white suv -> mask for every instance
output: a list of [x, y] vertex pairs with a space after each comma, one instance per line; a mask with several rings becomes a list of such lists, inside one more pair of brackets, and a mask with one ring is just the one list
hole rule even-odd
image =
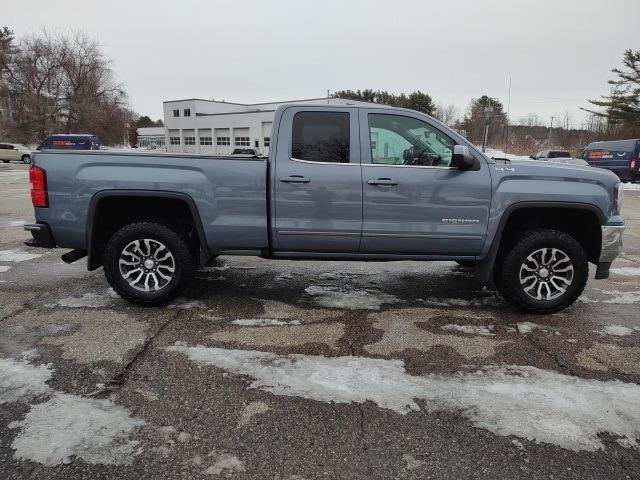
[[32, 150], [21, 144], [0, 143], [0, 161], [7, 163], [13, 160], [16, 161], [21, 161], [26, 164], [31, 164], [31, 158]]

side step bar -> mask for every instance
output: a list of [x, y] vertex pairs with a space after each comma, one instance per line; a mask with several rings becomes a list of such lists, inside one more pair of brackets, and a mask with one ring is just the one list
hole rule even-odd
[[70, 264], [79, 260], [87, 256], [88, 252], [85, 250], [80, 250], [76, 249], [66, 253], [61, 256], [61, 258], [65, 263]]

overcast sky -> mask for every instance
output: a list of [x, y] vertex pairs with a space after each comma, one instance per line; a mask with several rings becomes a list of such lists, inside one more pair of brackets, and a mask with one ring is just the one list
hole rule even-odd
[[129, 1], [2, 0], [0, 24], [9, 26], [19, 37], [45, 27], [57, 31], [80, 28], [99, 40], [112, 62], [117, 79], [125, 85], [134, 111], [161, 119], [163, 100], [197, 97], [244, 103], [322, 97], [328, 90], [374, 88], [396, 93], [420, 90], [428, 93], [437, 101], [466, 107], [471, 98], [486, 94], [507, 103], [509, 76], [512, 80], [511, 117], [514, 121], [532, 111], [548, 123], [550, 115], [561, 116], [568, 109], [576, 126], [585, 118], [579, 107], [588, 105], [586, 100], [607, 92], [611, 68], [618, 66], [625, 48], [640, 48], [640, 0], [449, 0], [445, 1], [409, 0], [275, 0]]

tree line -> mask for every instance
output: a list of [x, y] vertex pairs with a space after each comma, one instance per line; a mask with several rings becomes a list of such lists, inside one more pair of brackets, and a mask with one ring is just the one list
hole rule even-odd
[[91, 133], [97, 135], [103, 144], [122, 144], [128, 134], [128, 128], [137, 120], [137, 115], [129, 109], [127, 96], [123, 86], [116, 81], [108, 59], [104, 55], [98, 42], [82, 32], [73, 32], [69, 34], [56, 34], [44, 31], [17, 39], [9, 28], [3, 26], [0, 30], [0, 138], [28, 144], [37, 144], [51, 133]]
[[[129, 108], [127, 95], [123, 86], [116, 81], [109, 61], [104, 55], [98, 42], [82, 32], [55, 34], [44, 31], [17, 39], [7, 26], [0, 29], [0, 139], [32, 144], [39, 143], [50, 133], [92, 133], [97, 135], [103, 144], [120, 144], [127, 140], [134, 146], [137, 140], [137, 127], [160, 126], [162, 122], [139, 116]], [[479, 144], [486, 139], [489, 146], [507, 149], [515, 153], [527, 153], [549, 137], [548, 127], [533, 113], [518, 122], [510, 122], [500, 101], [487, 95], [472, 99], [464, 111], [453, 104], [436, 103], [430, 95], [421, 91], [396, 94], [381, 90], [338, 90], [332, 97], [365, 101], [416, 110], [433, 116], [462, 132], [472, 141]], [[622, 66], [612, 70], [616, 77], [609, 81], [611, 93], [596, 100], [589, 100], [592, 107], [583, 109], [589, 113], [588, 121], [578, 129], [572, 128], [568, 112], [557, 124], [551, 135], [552, 144], [577, 149], [592, 139], [640, 138], [640, 51], [626, 50], [623, 55]]]
[[453, 104], [442, 104], [434, 102], [431, 96], [421, 91], [397, 94], [369, 89], [361, 90], [341, 90], [334, 93], [332, 97], [364, 101], [411, 109], [428, 114], [463, 133], [468, 139], [477, 144], [482, 144], [486, 137], [488, 146], [507, 150], [512, 153], [527, 154], [541, 147], [561, 146], [570, 150], [576, 156], [585, 145], [593, 141], [628, 138], [640, 138], [640, 51], [626, 50], [623, 56], [623, 67], [611, 70], [617, 77], [609, 82], [612, 92], [598, 100], [587, 100], [594, 108], [583, 108], [589, 115], [587, 119], [579, 128], [574, 128], [568, 111], [560, 118], [556, 119], [555, 128], [545, 125], [534, 112], [516, 122], [510, 121], [500, 100], [484, 95], [472, 99], [464, 112]]

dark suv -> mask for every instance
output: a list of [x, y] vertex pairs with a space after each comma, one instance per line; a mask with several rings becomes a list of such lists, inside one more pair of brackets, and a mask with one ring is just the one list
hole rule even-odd
[[38, 150], [59, 149], [86, 150], [99, 150], [100, 147], [98, 139], [95, 135], [87, 134], [54, 134], [47, 137], [38, 148]]
[[632, 139], [628, 140], [622, 140], [602, 142], [594, 142], [588, 145], [581, 156], [585, 160], [592, 166], [609, 170], [616, 174], [620, 179], [627, 181], [636, 181], [640, 180], [640, 139]]

